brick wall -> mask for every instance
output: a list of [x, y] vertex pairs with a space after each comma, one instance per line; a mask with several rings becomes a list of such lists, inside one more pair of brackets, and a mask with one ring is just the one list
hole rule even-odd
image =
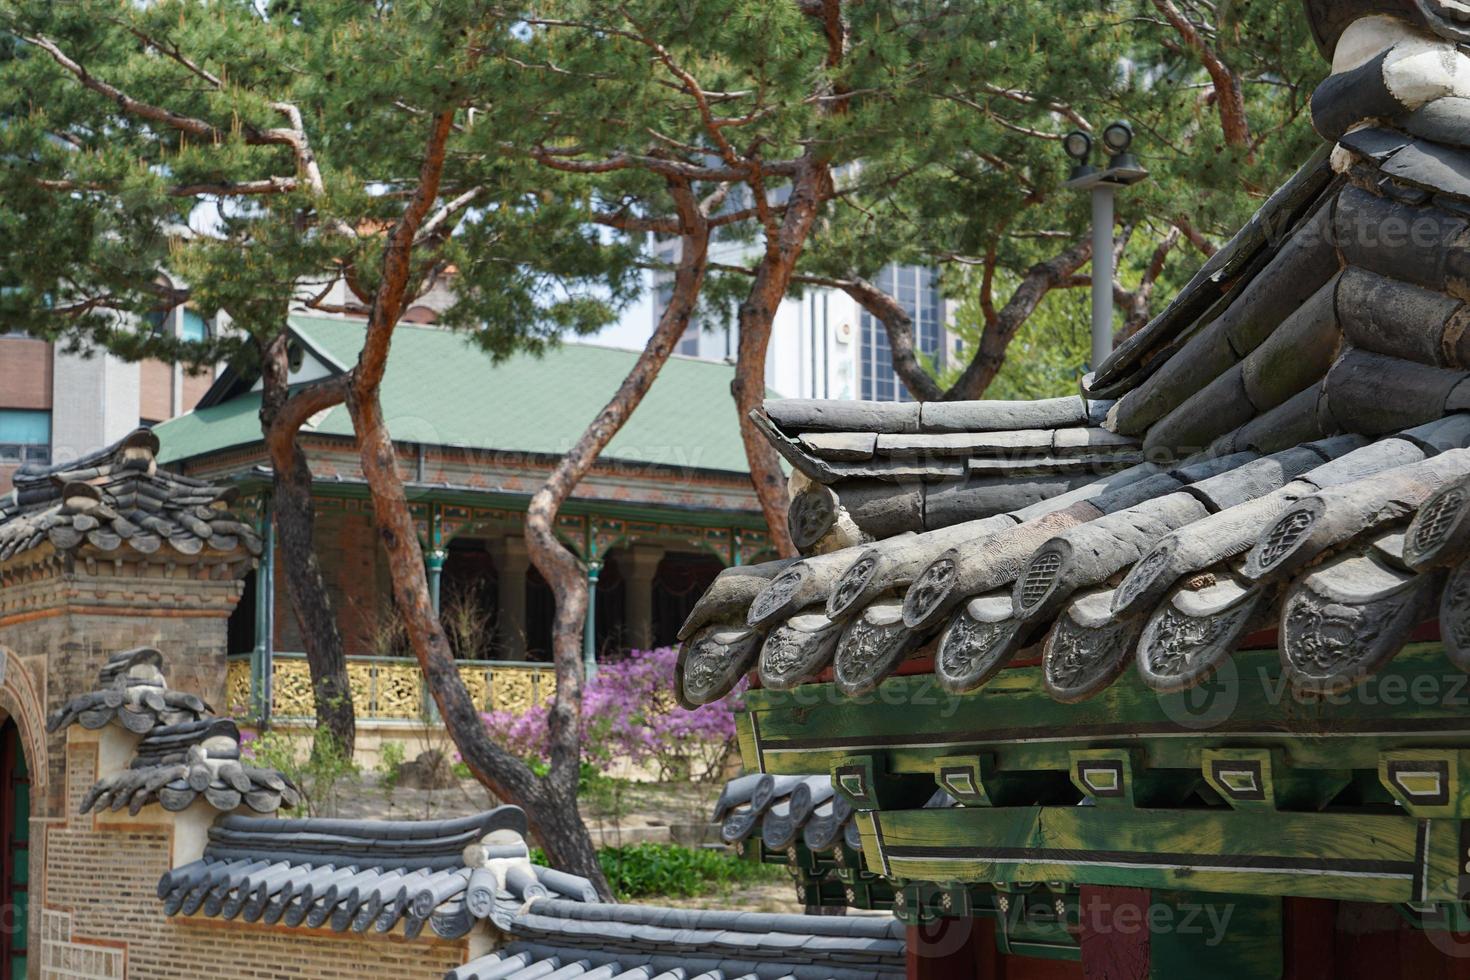
[[[100, 756], [110, 772], [126, 764], [137, 739], [111, 727], [98, 734], [76, 728], [45, 737], [45, 760], [27, 759], [37, 776], [31, 815], [31, 900], [29, 980], [104, 980], [218, 977], [360, 980], [365, 977], [437, 978], [469, 958], [472, 940], [478, 956], [490, 939], [483, 931], [458, 941], [369, 936], [165, 916], [155, 888], [165, 870], [198, 856], [204, 824], [215, 815], [205, 804], [175, 816], [154, 805], [140, 814], [79, 815], [81, 798], [98, 777]], [[192, 558], [169, 551], [109, 558], [57, 553], [45, 544], [0, 564], [0, 656], [7, 658], [0, 679], [0, 715], [15, 714], [31, 757], [40, 753], [40, 713], [54, 711], [72, 696], [95, 689], [97, 670], [114, 652], [140, 646], [156, 646], [163, 654], [170, 687], [195, 693], [224, 709], [227, 621], [241, 594], [241, 577], [252, 562], [241, 552]], [[336, 560], [349, 576], [377, 577], [376, 545], [365, 515], [356, 513], [323, 540], [336, 543]]]
[[4, 337], [0, 339], [0, 407], [7, 408], [49, 410], [52, 406], [52, 364], [51, 345], [46, 341], [22, 338]]
[[159, 877], [172, 865], [175, 842], [173, 817], [155, 806], [133, 819], [126, 815], [76, 816], [81, 796], [96, 779], [98, 743], [90, 733], [82, 733], [67, 744], [66, 795], [69, 817], [46, 827], [46, 873], [33, 975], [43, 980], [122, 980], [128, 978], [195, 980], [202, 977], [243, 978], [311, 978], [315, 980], [361, 980], [372, 977], [436, 980], [469, 957], [469, 940], [447, 941], [431, 938], [381, 937], [183, 917], [165, 918], [155, 890]]
[[[44, 711], [51, 714], [71, 697], [95, 688], [97, 671], [111, 653], [141, 646], [154, 646], [163, 653], [170, 686], [197, 694], [219, 709], [224, 710], [227, 619], [239, 596], [240, 582], [200, 576], [204, 568], [178, 564], [117, 566], [98, 564], [94, 571], [54, 568], [29, 576], [0, 576], [0, 646], [12, 648], [42, 682]], [[33, 802], [49, 816], [59, 816], [55, 794], [62, 781], [62, 735], [48, 736], [49, 796]]]
[[149, 359], [139, 363], [139, 403], [137, 411], [138, 418], [151, 422], [162, 421], [173, 417], [173, 393], [174, 367], [162, 361]]

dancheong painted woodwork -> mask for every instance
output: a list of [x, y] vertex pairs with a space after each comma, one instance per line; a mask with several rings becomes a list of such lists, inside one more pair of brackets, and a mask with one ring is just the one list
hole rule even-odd
[[[754, 859], [785, 862], [814, 899], [857, 907], [884, 900], [913, 928], [982, 922], [955, 951], [910, 960], [910, 975], [1042, 975], [1005, 962], [1039, 954], [1099, 976], [1356, 976], [1372, 962], [1349, 937], [1372, 934], [1403, 963], [1439, 956], [1425, 976], [1470, 976], [1442, 939], [1470, 927], [1470, 352], [1470, 6], [1437, 0], [1308, 1], [1305, 13], [1333, 71], [1311, 97], [1322, 145], [1155, 318], [1085, 378], [1078, 396], [1034, 402], [906, 403], [767, 402], [755, 421], [793, 469], [790, 525], [800, 556], [722, 573], [683, 626], [678, 688], [686, 704], [710, 703], [750, 676], [739, 736], [749, 775], [729, 784], [716, 814], [725, 837]], [[1174, 918], [1191, 902], [1241, 911], [1231, 936], [1203, 961], [1181, 930], [1151, 928], [1134, 941], [1089, 913], [1096, 903]], [[1308, 967], [1300, 950], [1325, 946], [1354, 953]]]

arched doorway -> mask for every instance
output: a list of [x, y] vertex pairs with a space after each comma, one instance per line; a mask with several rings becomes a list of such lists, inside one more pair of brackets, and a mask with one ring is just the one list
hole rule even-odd
[[13, 721], [7, 719], [0, 729], [0, 821], [0, 980], [22, 980], [27, 976], [30, 778], [18, 728]]

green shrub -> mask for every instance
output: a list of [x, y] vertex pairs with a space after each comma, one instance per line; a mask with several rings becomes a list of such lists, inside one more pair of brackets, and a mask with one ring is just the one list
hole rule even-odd
[[[690, 897], [724, 891], [743, 883], [787, 880], [785, 868], [743, 860], [725, 849], [693, 848], [667, 843], [639, 843], [618, 847], [602, 848], [598, 853], [599, 862], [616, 897], [621, 900], [649, 897]], [[539, 864], [547, 864], [543, 853], [538, 849], [532, 851], [532, 860]]]
[[386, 741], [380, 746], [377, 770], [379, 775], [380, 785], [385, 791], [390, 792], [395, 788], [401, 775], [400, 770], [405, 760], [406, 754], [404, 743], [397, 741]]
[[294, 734], [279, 730], [265, 733], [242, 744], [242, 756], [253, 765], [277, 770], [293, 782], [299, 791], [306, 816], [335, 816], [338, 792], [343, 783], [355, 783], [360, 777], [359, 769], [341, 743], [327, 729], [315, 729], [305, 733]]

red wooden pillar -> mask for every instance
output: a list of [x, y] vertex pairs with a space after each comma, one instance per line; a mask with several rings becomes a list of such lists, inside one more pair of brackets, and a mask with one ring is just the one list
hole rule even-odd
[[1336, 968], [1336, 957], [1338, 946], [1335, 935], [1337, 911], [1337, 902], [1332, 900], [1290, 897], [1283, 899], [1283, 980], [1336, 980], [1339, 974]]
[[909, 926], [907, 932], [907, 980], [999, 980], [1003, 975], [994, 935], [995, 923], [990, 917], [945, 918], [915, 926]]
[[1150, 937], [1148, 920], [1151, 891], [1147, 889], [1082, 885], [1079, 906], [1083, 976], [1085, 980], [1150, 980]]

